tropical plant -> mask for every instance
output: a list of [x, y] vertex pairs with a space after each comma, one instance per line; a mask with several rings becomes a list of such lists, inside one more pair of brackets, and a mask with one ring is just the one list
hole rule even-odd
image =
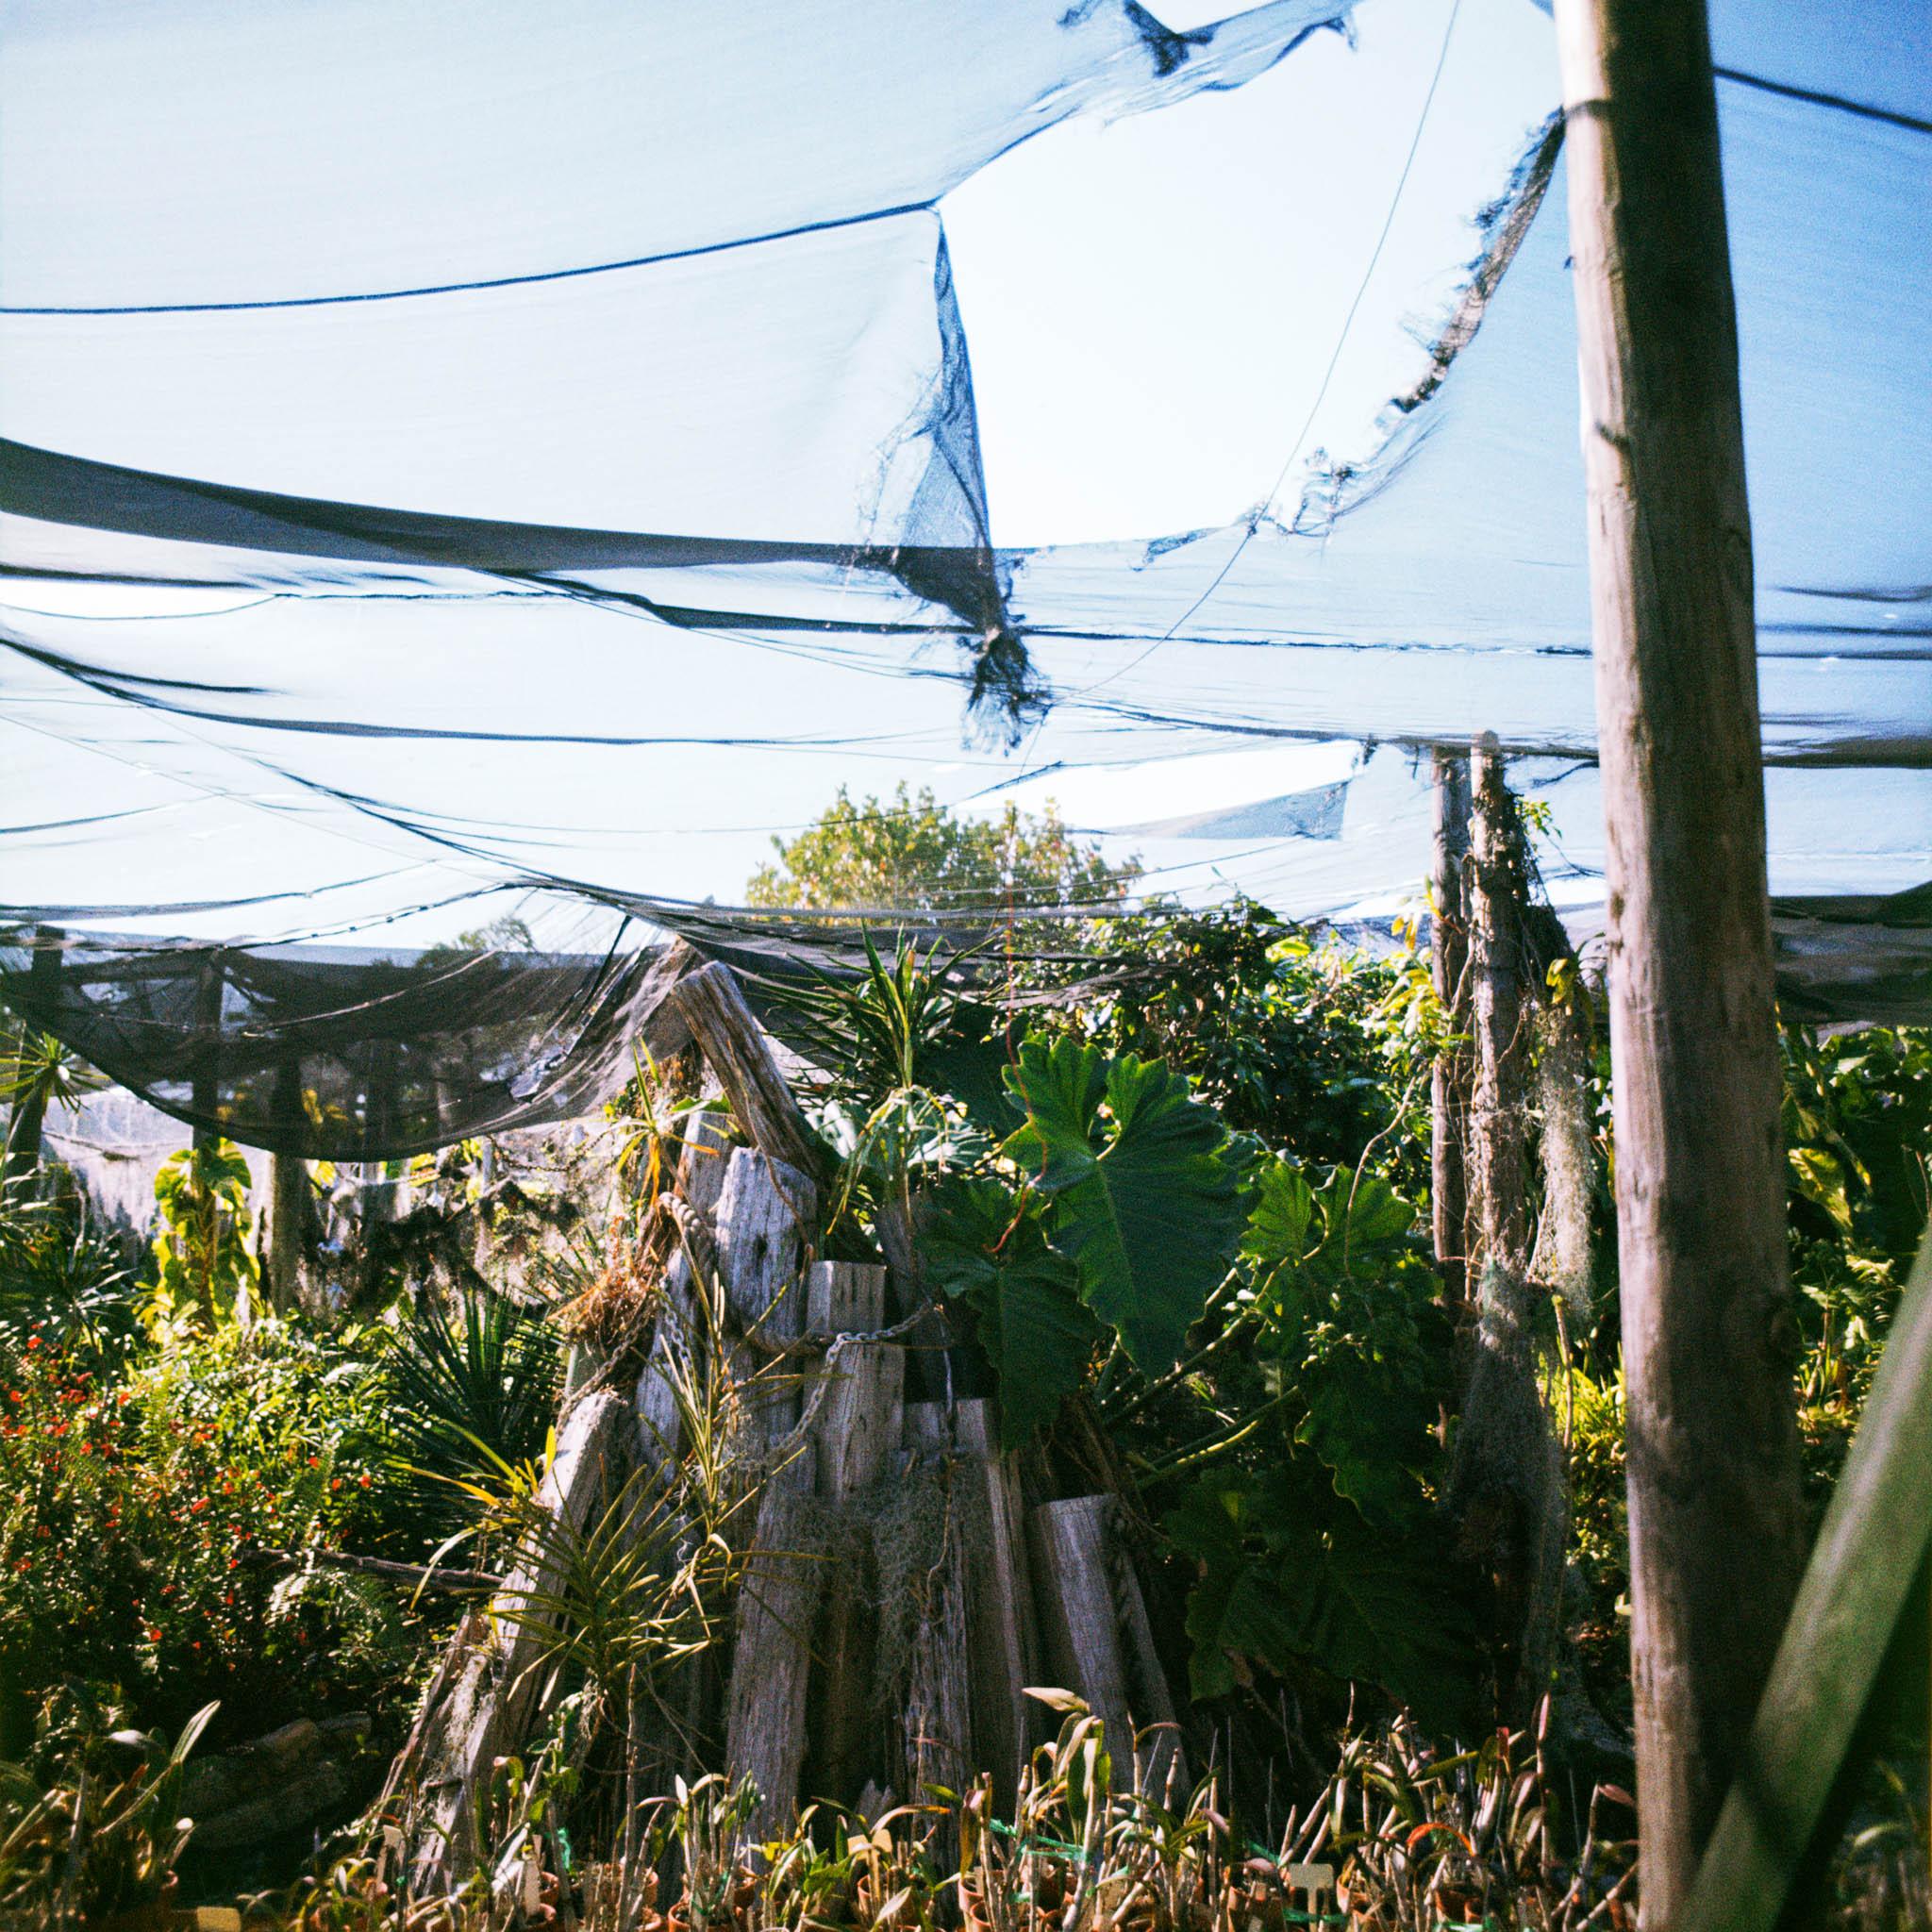
[[976, 1338], [991, 1361], [1001, 1392], [1000, 1425], [1007, 1447], [1017, 1447], [1039, 1426], [1052, 1423], [1065, 1398], [1083, 1387], [1104, 1337], [1103, 1325], [1081, 1299], [1077, 1266], [1048, 1242], [1041, 1197], [1018, 1197], [997, 1179], [959, 1179], [941, 1194], [922, 1248], [928, 1278], [942, 1293], [970, 1308], [976, 1319]]
[[1110, 1058], [1097, 1047], [1066, 1039], [1025, 1042], [1006, 1078], [1026, 1122], [1001, 1147], [1027, 1186], [1050, 1202], [1046, 1227], [1055, 1245], [1076, 1264], [1083, 1300], [1120, 1335], [1128, 1356], [1144, 1373], [1164, 1370], [1179, 1357], [1187, 1332], [1227, 1271], [1243, 1223], [1237, 1172], [1224, 1125], [1213, 1110], [1194, 1099], [1186, 1078], [1132, 1055]]
[[107, 1080], [55, 1036], [23, 1023], [12, 1050], [0, 1062], [0, 1098], [11, 1107], [4, 1155], [0, 1161], [0, 1175], [14, 1177], [31, 1173], [39, 1163], [44, 1118], [50, 1107], [58, 1106], [71, 1112], [77, 1111], [86, 1095], [106, 1086]]
[[119, 1244], [80, 1192], [50, 1193], [31, 1178], [0, 1177], [0, 1348], [20, 1349], [28, 1332], [38, 1330], [57, 1344], [96, 1346], [128, 1329], [132, 1278]]
[[252, 1219], [247, 1204], [251, 1176], [244, 1156], [232, 1142], [222, 1141], [211, 1143], [199, 1142], [172, 1156], [158, 1170], [155, 1186], [159, 1226], [152, 1247], [157, 1269], [153, 1307], [155, 1322], [161, 1327], [197, 1318], [212, 1323], [233, 1316], [241, 1291], [259, 1281], [259, 1264], [248, 1242]]
[[138, 1911], [158, 1912], [173, 1890], [175, 1867], [188, 1842], [192, 1826], [180, 1817], [179, 1796], [186, 1761], [218, 1707], [209, 1704], [187, 1720], [174, 1740], [129, 1728], [87, 1736], [75, 1750], [62, 1775], [43, 1790], [18, 1764], [0, 1764], [0, 1922], [58, 1931], [129, 1921]]
[[500, 1471], [541, 1462], [553, 1427], [562, 1378], [562, 1340], [544, 1311], [472, 1286], [446, 1302], [425, 1291], [399, 1307], [380, 1370], [388, 1398], [384, 1438], [393, 1474], [425, 1534], [435, 1540], [469, 1525], [474, 1510], [461, 1484], [493, 1480]]

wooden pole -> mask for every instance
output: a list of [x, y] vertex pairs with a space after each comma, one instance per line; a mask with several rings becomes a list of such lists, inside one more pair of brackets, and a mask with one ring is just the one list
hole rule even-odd
[[1623, 1328], [1626, 1374], [1633, 1669], [1645, 1925], [1673, 1925], [1741, 1750], [1792, 1597], [1803, 1544], [1794, 1410], [1755, 644], [1752, 557], [1714, 84], [1704, 0], [1555, 0], [1564, 95], [1592, 587], [1600, 761], [1607, 815], [1609, 974]]
[[1932, 1236], [1919, 1252], [1757, 1714], [1744, 1761], [1730, 1788], [1690, 1894], [1677, 1921], [1683, 1932], [1772, 1932], [1808, 1851], [1913, 1585], [1932, 1526]]
[[225, 984], [223, 958], [219, 950], [210, 950], [202, 961], [196, 982], [194, 1011], [195, 1037], [191, 1103], [197, 1117], [192, 1129], [192, 1144], [197, 1150], [214, 1148], [223, 1137], [219, 1126], [207, 1117], [219, 1115], [221, 1103], [222, 1022]]
[[[1438, 746], [1433, 757], [1434, 857], [1432, 882], [1431, 973], [1435, 990], [1455, 1033], [1465, 1037], [1469, 1030], [1467, 873], [1470, 809], [1469, 768], [1466, 758]], [[1464, 1143], [1470, 1104], [1470, 1060], [1466, 1045], [1458, 1045], [1439, 1056], [1432, 1071], [1431, 1192], [1435, 1257], [1452, 1304], [1460, 1303], [1466, 1294], [1466, 1184]]]

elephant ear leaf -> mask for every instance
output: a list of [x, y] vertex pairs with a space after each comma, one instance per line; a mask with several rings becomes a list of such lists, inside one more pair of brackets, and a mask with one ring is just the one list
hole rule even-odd
[[1006, 1077], [1028, 1119], [1004, 1148], [1050, 1203], [1047, 1229], [1055, 1246], [1074, 1261], [1085, 1303], [1119, 1333], [1127, 1354], [1143, 1372], [1158, 1373], [1178, 1359], [1187, 1330], [1225, 1272], [1244, 1222], [1224, 1124], [1212, 1110], [1194, 1100], [1186, 1080], [1159, 1064], [1126, 1056], [1109, 1060], [1092, 1047], [1063, 1040], [1027, 1043]]
[[1052, 1422], [1065, 1397], [1079, 1389], [1102, 1336], [1099, 1325], [1080, 1299], [1074, 1265], [1049, 1245], [1036, 1211], [1023, 1211], [1014, 1197], [995, 1182], [961, 1182], [941, 1191], [938, 1211], [923, 1241], [927, 1277], [948, 1296], [965, 1301], [977, 1313], [979, 1338], [998, 1375], [1002, 1444], [1020, 1447], [1036, 1426]]

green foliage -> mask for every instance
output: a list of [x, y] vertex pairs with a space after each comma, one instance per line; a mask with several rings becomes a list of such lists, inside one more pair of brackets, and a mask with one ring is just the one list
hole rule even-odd
[[1309, 1174], [1291, 1160], [1273, 1158], [1257, 1172], [1241, 1251], [1245, 1281], [1235, 1316], [1248, 1345], [1223, 1358], [1208, 1402], [1236, 1424], [1172, 1466], [1180, 1471], [1212, 1462], [1166, 1515], [1167, 1534], [1197, 1568], [1186, 1616], [1196, 1695], [1225, 1695], [1259, 1666], [1283, 1674], [1305, 1669], [1375, 1685], [1436, 1721], [1459, 1726], [1474, 1721], [1481, 1663], [1475, 1625], [1433, 1495], [1440, 1452], [1430, 1428], [1448, 1386], [1449, 1325], [1415, 1233], [1416, 1210], [1380, 1176], [1335, 1169]]
[[19, 1701], [7, 1719], [17, 1733], [22, 1718], [64, 1680], [118, 1686], [149, 1719], [173, 1724], [213, 1696], [253, 1728], [331, 1707], [381, 1709], [397, 1695], [395, 1655], [346, 1667], [337, 1649], [341, 1631], [321, 1606], [278, 1621], [270, 1615], [275, 1569], [256, 1562], [256, 1552], [371, 1536], [392, 1501], [375, 1442], [381, 1391], [358, 1358], [284, 1324], [263, 1323], [246, 1336], [228, 1324], [209, 1333], [191, 1328], [163, 1349], [125, 1344], [105, 1355], [66, 1350], [34, 1333], [0, 1369], [0, 1674]]
[[251, 1177], [244, 1157], [231, 1142], [224, 1141], [183, 1149], [168, 1158], [156, 1176], [156, 1195], [159, 1225], [152, 1249], [157, 1266], [155, 1318], [163, 1324], [196, 1317], [212, 1322], [232, 1316], [240, 1290], [259, 1280], [259, 1265], [247, 1241], [252, 1221], [246, 1203]]
[[1168, 1535], [1199, 1567], [1188, 1607], [1191, 1688], [1199, 1698], [1226, 1694], [1258, 1663], [1279, 1674], [1311, 1663], [1333, 1677], [1378, 1685], [1429, 1724], [1465, 1733], [1478, 1725], [1478, 1637], [1465, 1599], [1455, 1589], [1456, 1569], [1443, 1529], [1421, 1515], [1399, 1537], [1368, 1524], [1351, 1510], [1328, 1508], [1291, 1466], [1241, 1484], [1204, 1477], [1165, 1520]]
[[46, 1926], [52, 1932], [107, 1924], [160, 1924], [169, 1880], [189, 1839], [178, 1803], [184, 1765], [217, 1707], [209, 1704], [185, 1722], [175, 1740], [128, 1728], [106, 1730], [122, 1713], [85, 1710], [85, 1727], [53, 1783], [44, 1790], [16, 1764], [0, 1764], [0, 1924]]
[[1077, 1264], [1083, 1299], [1119, 1333], [1129, 1357], [1145, 1372], [1166, 1368], [1177, 1358], [1189, 1329], [1225, 1274], [1241, 1230], [1241, 1210], [1225, 1127], [1214, 1111], [1193, 1099], [1188, 1081], [1160, 1065], [1064, 1039], [1025, 1041], [1006, 1078], [1027, 1121], [1002, 1147], [1029, 1185], [1051, 1201], [1047, 1226], [1055, 1245]]
[[1413, 1503], [1416, 1483], [1432, 1459], [1433, 1400], [1448, 1393], [1443, 1370], [1450, 1340], [1437, 1276], [1415, 1241], [1416, 1209], [1380, 1177], [1331, 1170], [1316, 1189], [1295, 1166], [1282, 1160], [1263, 1169], [1241, 1252], [1256, 1268], [1255, 1290], [1262, 1305], [1257, 1347], [1296, 1391], [1302, 1407], [1294, 1440], [1311, 1448], [1331, 1474], [1336, 1490], [1372, 1519], [1400, 1519]]
[[47, 1192], [36, 1178], [0, 1178], [0, 1349], [19, 1350], [29, 1332], [38, 1330], [55, 1345], [98, 1346], [129, 1328], [132, 1276], [123, 1260], [119, 1244], [103, 1226], [82, 1194]]
[[563, 1367], [561, 1339], [545, 1314], [487, 1290], [459, 1291], [449, 1307], [427, 1293], [404, 1306], [380, 1368], [386, 1396], [384, 1440], [395, 1481], [412, 1503], [412, 1525], [440, 1537], [465, 1525], [472, 1512], [459, 1485], [541, 1459], [557, 1414]]
[[[1422, 1050], [1383, 1011], [1396, 982], [1395, 963], [1371, 959], [1334, 941], [1317, 944], [1252, 900], [1239, 898], [1199, 914], [1170, 913], [1136, 930], [1117, 984], [1104, 1000], [1079, 1008], [1068, 1024], [1113, 1051], [1158, 1058], [1192, 1077], [1202, 1097], [1219, 1109], [1232, 1130], [1258, 1135], [1272, 1146], [1309, 1160], [1356, 1165], [1369, 1142], [1385, 1129]], [[1096, 950], [1110, 950], [1119, 936], [1102, 931], [1091, 941]]]
[[75, 1112], [86, 1095], [106, 1086], [107, 1080], [55, 1036], [23, 1023], [10, 1050], [0, 1060], [0, 1100], [8, 1103], [10, 1109], [1, 1171], [9, 1175], [29, 1173], [39, 1159], [41, 1136], [46, 1111], [52, 1105]]
[[941, 967], [938, 946], [922, 955], [913, 938], [897, 935], [890, 959], [882, 955], [870, 928], [861, 928], [866, 968], [849, 981], [823, 976], [802, 987], [781, 988], [775, 996], [803, 1050], [828, 1072], [836, 1094], [862, 1105], [873, 1106], [894, 1091], [933, 1085], [934, 1061], [956, 1038], [960, 998], [947, 976], [957, 958]]
[[1079, 841], [1068, 832], [1052, 806], [1038, 816], [1010, 806], [995, 820], [957, 818], [924, 787], [914, 796], [902, 782], [890, 802], [870, 796], [855, 801], [844, 787], [816, 823], [789, 841], [773, 840], [779, 863], [760, 867], [746, 886], [747, 902], [760, 908], [880, 910], [977, 907], [988, 911], [1110, 902], [1123, 897], [1138, 875], [1138, 866], [1110, 866], [1095, 842]]
[[1002, 1435], [1007, 1447], [1018, 1447], [1037, 1426], [1051, 1424], [1064, 1399], [1083, 1384], [1102, 1337], [1101, 1326], [1080, 1299], [1075, 1265], [1049, 1245], [1037, 1200], [1023, 1201], [995, 1180], [958, 1181], [944, 1191], [922, 1247], [929, 1280], [945, 1294], [974, 1309], [980, 1341], [999, 1375]]

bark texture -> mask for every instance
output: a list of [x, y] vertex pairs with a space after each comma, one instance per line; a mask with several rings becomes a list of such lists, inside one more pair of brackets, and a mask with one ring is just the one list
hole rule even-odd
[[1803, 1545], [1794, 1411], [1755, 640], [1752, 552], [1738, 381], [1738, 354], [1708, 29], [1703, 0], [1557, 0], [1578, 328], [1601, 770], [1608, 829], [1609, 981], [1627, 1428], [1634, 1689], [1645, 1924], [1673, 1924], [1739, 1757], [1793, 1594]]

